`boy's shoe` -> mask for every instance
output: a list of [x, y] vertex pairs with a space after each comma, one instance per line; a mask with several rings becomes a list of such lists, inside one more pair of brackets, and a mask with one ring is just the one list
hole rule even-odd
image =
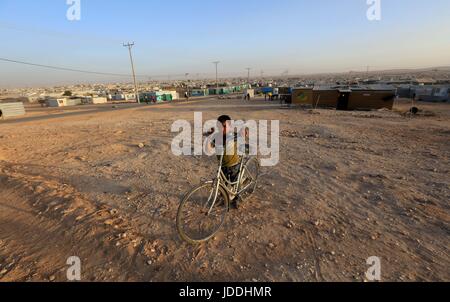
[[241, 201], [239, 196], [235, 196], [232, 200], [232, 203], [231, 204], [234, 209], [238, 210], [240, 207], [240, 203]]

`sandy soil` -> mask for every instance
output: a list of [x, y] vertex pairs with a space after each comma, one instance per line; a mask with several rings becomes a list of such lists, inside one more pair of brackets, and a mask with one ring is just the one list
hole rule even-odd
[[[405, 101], [397, 104], [394, 112], [339, 112], [323, 110], [314, 111], [266, 107], [264, 101], [254, 101], [250, 107], [237, 100], [203, 100], [152, 106], [122, 105], [106, 105], [59, 109], [28, 108], [29, 115], [22, 118], [0, 121], [0, 281], [66, 281], [67, 257], [78, 256], [82, 259], [82, 280], [90, 281], [364, 281], [368, 256], [381, 257], [383, 281], [401, 281], [450, 280], [449, 236], [450, 230], [450, 104], [418, 104], [425, 111], [413, 119], [402, 115], [410, 106]], [[241, 209], [230, 212], [224, 229], [209, 243], [194, 247], [182, 242], [178, 237], [175, 226], [177, 206], [183, 194], [203, 179], [212, 178], [216, 165], [214, 157], [176, 157], [169, 151], [173, 135], [169, 130], [174, 120], [182, 119], [193, 120], [194, 111], [203, 111], [205, 120], [226, 113], [236, 119], [281, 120], [281, 160], [276, 167], [264, 168], [258, 191]]]

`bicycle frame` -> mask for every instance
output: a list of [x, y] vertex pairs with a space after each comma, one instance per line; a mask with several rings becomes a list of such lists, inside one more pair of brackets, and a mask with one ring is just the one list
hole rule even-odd
[[[208, 216], [213, 209], [216, 203], [219, 190], [221, 186], [226, 190], [229, 195], [234, 195], [234, 196], [238, 195], [247, 189], [251, 185], [249, 184], [244, 188], [240, 189], [241, 185], [242, 179], [244, 172], [244, 163], [247, 156], [242, 156], [240, 163], [240, 167], [239, 171], [238, 180], [235, 182], [231, 182], [222, 171], [223, 166], [222, 165], [223, 157], [223, 153], [220, 158], [220, 162], [217, 175], [213, 182], [213, 186], [215, 184], [214, 190], [212, 190], [210, 195], [205, 206], [209, 204], [214, 193], [214, 199], [208, 212]], [[231, 186], [231, 189], [228, 187]]]

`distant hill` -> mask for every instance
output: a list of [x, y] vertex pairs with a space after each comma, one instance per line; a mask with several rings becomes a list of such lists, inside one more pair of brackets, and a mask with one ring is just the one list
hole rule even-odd
[[433, 72], [437, 71], [442, 72], [450, 72], [450, 66], [444, 66], [442, 67], [435, 67], [416, 69], [394, 69], [377, 71], [375, 70], [372, 72], [385, 73], [405, 73], [424, 72]]
[[[370, 70], [369, 73], [373, 75], [374, 73], [382, 75], [385, 74], [412, 74], [425, 73], [446, 72], [450, 72], [450, 66], [440, 66], [438, 67], [434, 67], [411, 69], [406, 68], [402, 69], [397, 69], [375, 70]], [[345, 72], [330, 72], [316, 73], [296, 75], [290, 75], [289, 78], [298, 77], [303, 77], [308, 76], [315, 77], [313, 76], [336, 75], [347, 75], [350, 73], [356, 75], [360, 74], [363, 75], [367, 74], [367, 71], [360, 70], [358, 71], [351, 71]]]

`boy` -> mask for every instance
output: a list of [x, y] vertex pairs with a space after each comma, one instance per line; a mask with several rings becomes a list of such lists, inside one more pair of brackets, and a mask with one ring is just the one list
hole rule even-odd
[[[230, 182], [237, 182], [238, 180], [240, 169], [241, 157], [238, 153], [238, 149], [237, 134], [231, 124], [232, 119], [227, 115], [221, 115], [218, 119], [220, 133], [218, 133], [214, 136], [209, 138], [207, 145], [208, 153], [210, 154], [219, 153], [215, 150], [218, 142], [220, 145], [220, 139], [222, 139], [223, 148], [222, 169], [223, 172]], [[237, 200], [239, 199], [234, 197], [234, 204], [236, 208], [238, 207]], [[221, 153], [216, 155], [220, 161], [221, 156]], [[210, 135], [215, 131], [213, 130], [208, 134]]]

